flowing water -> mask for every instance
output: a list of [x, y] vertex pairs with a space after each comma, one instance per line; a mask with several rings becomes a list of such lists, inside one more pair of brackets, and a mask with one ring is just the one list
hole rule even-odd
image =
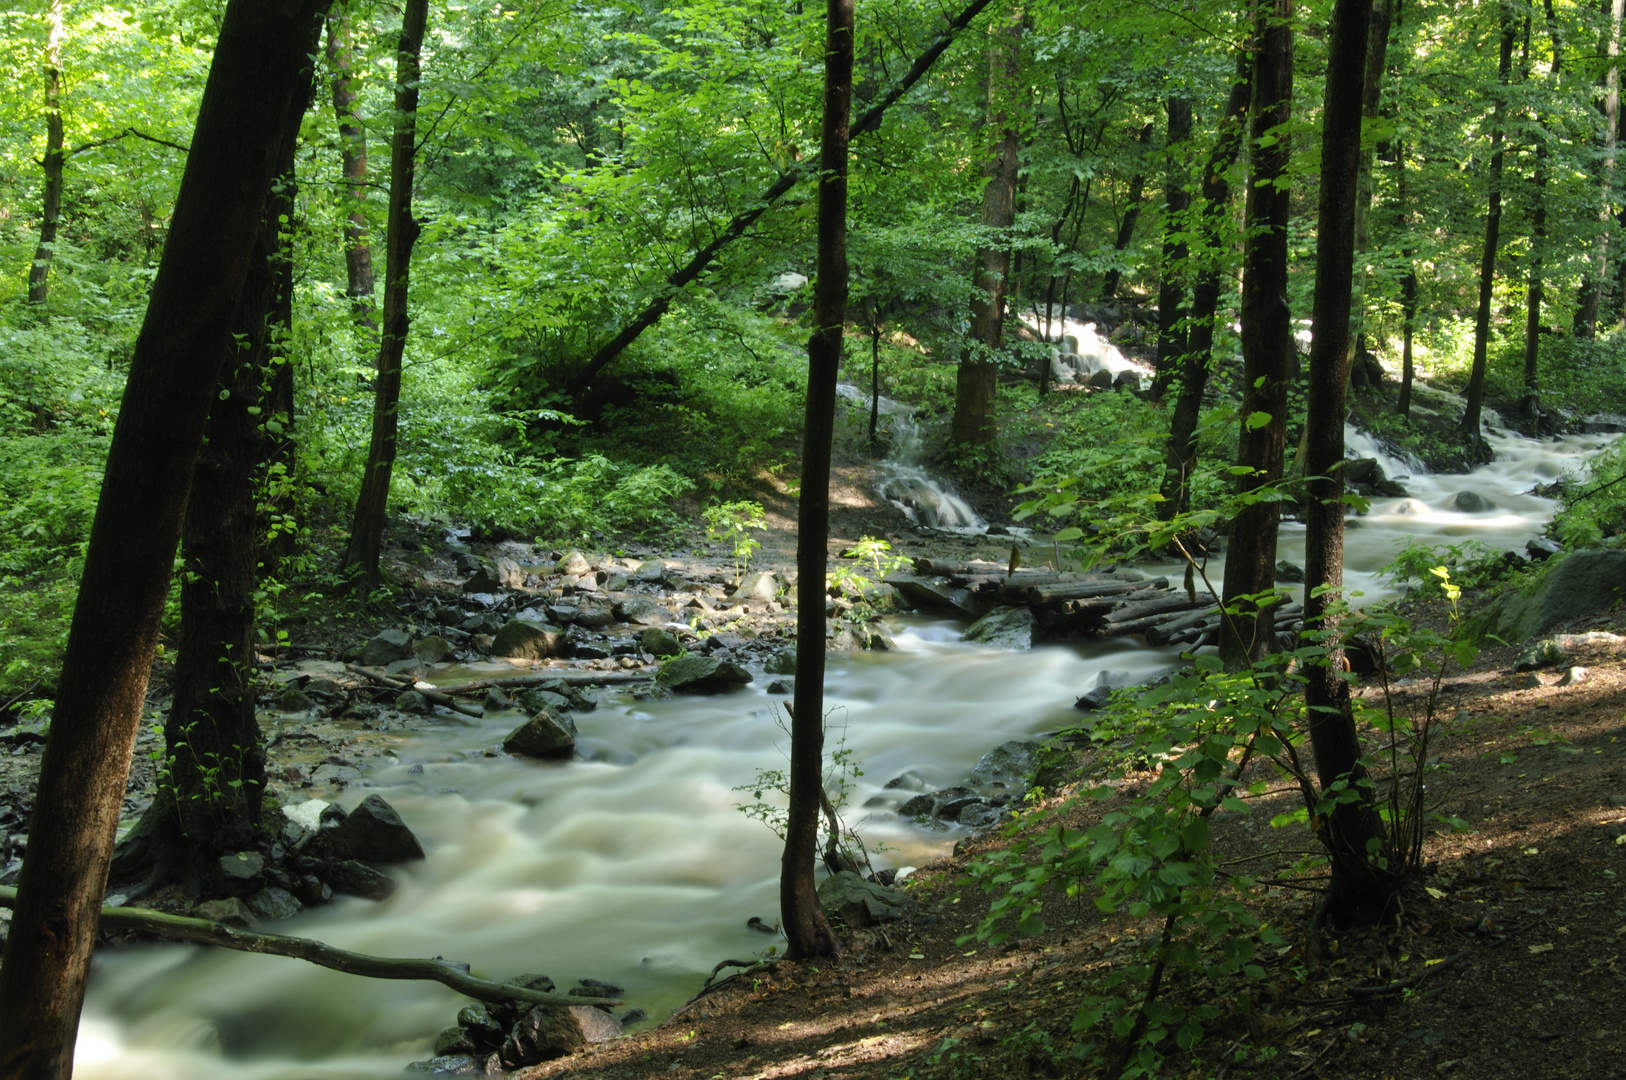
[[[643, 702], [615, 696], [580, 718], [582, 759], [560, 765], [486, 754], [518, 720], [517, 714], [470, 721], [447, 718], [434, 730], [401, 736], [392, 763], [371, 770], [364, 781], [384, 794], [425, 842], [427, 860], [394, 870], [402, 887], [382, 904], [346, 898], [271, 928], [366, 953], [462, 959], [487, 978], [545, 971], [564, 987], [583, 975], [621, 984], [629, 1002], [660, 1020], [693, 993], [716, 962], [762, 951], [774, 940], [745, 926], [750, 915], [776, 922], [779, 842], [766, 828], [736, 811], [758, 769], [783, 768], [787, 743], [761, 679], [750, 688], [728, 696]], [[179, 945], [143, 945], [97, 954], [78, 1050], [76, 1074], [87, 1080], [321, 1080], [398, 1075], [408, 1061], [429, 1057], [432, 1033], [451, 1023], [461, 999], [440, 985], [362, 980], [291, 960]], [[938, 787], [960, 781], [980, 755], [1003, 740], [1040, 735], [1069, 723], [1073, 697], [1111, 669], [1113, 683], [1143, 680], [1173, 666], [1174, 651], [1145, 648], [1136, 639], [1056, 645], [1016, 654], [961, 645], [957, 625], [915, 616], [894, 621], [897, 652], [832, 655], [827, 690], [837, 732], [863, 766], [849, 811], [870, 843], [889, 845], [878, 865], [915, 865], [943, 852], [962, 832], [921, 833], [885, 809], [862, 810], [888, 779], [911, 769]], [[1554, 504], [1522, 492], [1574, 465], [1608, 437], [1585, 436], [1544, 443], [1493, 434], [1499, 460], [1465, 477], [1423, 477], [1397, 462], [1384, 463], [1412, 492], [1407, 499], [1379, 499], [1348, 535], [1351, 586], [1384, 592], [1375, 574], [1405, 537], [1518, 549], [1540, 531]], [[1470, 515], [1454, 508], [1463, 489], [1482, 495], [1492, 507]], [[1282, 557], [1298, 560], [1303, 530], [1284, 527]], [[338, 798], [350, 808], [365, 794], [354, 789]]]
[[[881, 474], [878, 492], [915, 524], [965, 534], [986, 533], [987, 523], [965, 502], [923, 467], [926, 453], [924, 436], [912, 407], [882, 396], [879, 400], [878, 415], [884, 418], [888, 444], [886, 457], [878, 464]], [[853, 384], [841, 383], [836, 387], [841, 397], [856, 404], [864, 416], [869, 416], [871, 397]]]

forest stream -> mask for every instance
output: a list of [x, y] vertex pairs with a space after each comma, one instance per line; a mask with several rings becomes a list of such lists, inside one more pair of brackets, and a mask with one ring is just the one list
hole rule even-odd
[[[783, 768], [788, 738], [775, 721], [777, 699], [760, 675], [749, 688], [726, 696], [642, 700], [605, 693], [597, 710], [580, 715], [579, 757], [561, 765], [491, 753], [521, 714], [490, 714], [479, 720], [446, 717], [430, 730], [396, 735], [393, 762], [370, 770], [361, 783], [384, 794], [423, 840], [428, 860], [394, 869], [401, 887], [382, 903], [345, 898], [277, 925], [274, 929], [377, 955], [453, 957], [491, 979], [546, 972], [564, 988], [587, 976], [624, 986], [626, 1002], [659, 1022], [691, 996], [719, 960], [762, 954], [777, 940], [746, 926], [751, 915], [777, 922], [780, 843], [770, 830], [737, 810], [758, 770]], [[361, 980], [294, 960], [178, 945], [144, 944], [98, 953], [78, 1044], [75, 1075], [95, 1080], [140, 1076], [152, 1080], [309, 1080], [399, 1075], [407, 1062], [430, 1056], [429, 1039], [451, 1021], [463, 999], [438, 984]], [[1072, 642], [1007, 653], [960, 643], [960, 624], [914, 615], [889, 621], [897, 651], [833, 654], [827, 676], [831, 751], [844, 744], [860, 767], [846, 812], [886, 867], [919, 865], [949, 849], [966, 830], [923, 831], [893, 814], [899, 793], [882, 785], [911, 770], [930, 785], [956, 784], [985, 752], [1004, 740], [1038, 737], [1074, 722], [1073, 698], [1109, 670], [1114, 685], [1140, 681], [1173, 667], [1177, 650], [1148, 648], [1134, 640]], [[1347, 534], [1347, 584], [1372, 598], [1393, 592], [1377, 573], [1406, 538], [1445, 544], [1475, 539], [1496, 550], [1519, 550], [1541, 530], [1556, 504], [1527, 492], [1572, 467], [1611, 436], [1581, 435], [1541, 442], [1505, 434], [1491, 418], [1495, 462], [1465, 476], [1422, 476], [1401, 462], [1381, 459], [1386, 472], [1405, 486], [1409, 497], [1377, 499]], [[1284, 526], [1279, 557], [1302, 564], [1303, 526]], [[442, 670], [438, 681], [459, 681], [499, 668], [493, 663]], [[1352, 451], [1378, 457], [1369, 439], [1351, 431]], [[1477, 494], [1483, 509], [1465, 513], [1457, 503], [1460, 492]], [[339, 800], [352, 806], [363, 793], [352, 789]]]

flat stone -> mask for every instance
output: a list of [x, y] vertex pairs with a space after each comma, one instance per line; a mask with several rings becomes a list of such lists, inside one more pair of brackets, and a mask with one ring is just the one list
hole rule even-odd
[[407, 659], [413, 657], [411, 637], [403, 631], [395, 629], [386, 629], [367, 641], [362, 647], [359, 658], [360, 663], [365, 666], [376, 667], [383, 667], [394, 661]]
[[508, 622], [495, 637], [491, 647], [494, 656], [523, 659], [542, 659], [557, 655], [563, 638], [563, 632], [547, 624], [515, 619]]
[[620, 621], [647, 626], [659, 626], [674, 620], [673, 614], [651, 597], [639, 595], [633, 595], [617, 601], [614, 606], [614, 614]]
[[544, 709], [508, 734], [503, 743], [503, 749], [511, 754], [546, 759], [568, 759], [574, 752], [576, 733], [575, 724], [566, 716], [561, 716]]
[[657, 675], [657, 683], [675, 692], [696, 693], [714, 693], [734, 689], [752, 681], [754, 676], [734, 662], [713, 657], [685, 656], [671, 659], [662, 665]]

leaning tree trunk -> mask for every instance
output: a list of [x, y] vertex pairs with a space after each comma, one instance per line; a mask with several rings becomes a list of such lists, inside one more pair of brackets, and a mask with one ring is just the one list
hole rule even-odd
[[408, 0], [405, 10], [396, 64], [395, 119], [391, 158], [391, 182], [388, 211], [386, 277], [382, 335], [378, 354], [371, 443], [344, 561], [345, 568], [357, 572], [370, 585], [379, 581], [383, 529], [396, 452], [402, 361], [410, 324], [408, 306], [411, 256], [422, 225], [411, 213], [416, 157], [416, 114], [419, 96], [420, 54], [427, 21], [428, 0]]
[[[1490, 165], [1488, 204], [1480, 272], [1480, 283], [1472, 366], [1465, 395], [1466, 404], [1459, 431], [1471, 458], [1488, 462], [1491, 453], [1480, 431], [1501, 210], [1504, 160], [1503, 146], [1506, 123], [1506, 103], [1515, 33], [1515, 26], [1509, 4], [1503, 0], [1499, 5], [1502, 30], [1498, 66], [1498, 93], [1492, 116], [1492, 152]], [[1617, 10], [1625, 0], [1615, 0]]]
[[1167, 101], [1169, 170], [1165, 185], [1165, 210], [1162, 273], [1158, 303], [1158, 329], [1153, 396], [1161, 399], [1172, 381], [1180, 358], [1188, 347], [1189, 331], [1182, 328], [1188, 246], [1184, 237], [1188, 224], [1184, 218], [1190, 205], [1186, 157], [1192, 132], [1192, 106], [1188, 99], [1172, 95]]
[[1012, 13], [1004, 33], [993, 38], [989, 51], [990, 67], [987, 126], [993, 133], [982, 203], [981, 224], [997, 238], [977, 253], [979, 294], [971, 302], [970, 340], [958, 367], [955, 404], [951, 425], [951, 442], [957, 446], [986, 446], [996, 435], [995, 396], [997, 365], [995, 356], [1001, 344], [1010, 262], [1010, 246], [998, 240], [1014, 223], [1014, 203], [1020, 152], [1018, 102], [1023, 17], [1019, 8]]
[[1238, 51], [1238, 70], [1202, 180], [1203, 206], [1200, 229], [1204, 240], [1201, 265], [1193, 289], [1189, 337], [1179, 367], [1179, 388], [1172, 414], [1158, 514], [1165, 521], [1189, 509], [1191, 479], [1196, 466], [1198, 448], [1196, 431], [1211, 366], [1214, 324], [1221, 291], [1222, 270], [1228, 248], [1221, 235], [1230, 189], [1227, 175], [1240, 154], [1252, 90], [1252, 66], [1248, 46]]
[[[1623, 18], [1626, 14], [1626, 0], [1609, 0], [1609, 22], [1605, 32], [1603, 45], [1610, 62], [1604, 78], [1605, 93], [1601, 105], [1604, 121], [1603, 153], [1599, 181], [1601, 192], [1598, 231], [1589, 275], [1583, 284], [1572, 330], [1576, 337], [1591, 338], [1594, 334], [1607, 272], [1610, 210], [1619, 118], [1619, 70], [1620, 36]], [[1504, 24], [1504, 35], [1509, 32]]]
[[[1367, 845], [1384, 837], [1364, 768], [1338, 639], [1336, 603], [1341, 599], [1344, 519], [1343, 428], [1358, 239], [1356, 222], [1364, 193], [1359, 182], [1363, 68], [1367, 71], [1368, 35], [1377, 40], [1379, 19], [1373, 12], [1373, 0], [1336, 0], [1332, 19], [1325, 90], [1312, 341], [1306, 422], [1308, 433], [1304, 519], [1307, 525], [1304, 600], [1305, 630], [1319, 634], [1329, 653], [1324, 662], [1305, 668], [1305, 703], [1318, 780], [1323, 792], [1342, 780], [1359, 797], [1336, 805], [1318, 834], [1330, 855], [1332, 878], [1327, 909], [1337, 925], [1374, 918], [1386, 908], [1394, 889], [1395, 876], [1372, 861]], [[1387, 34], [1387, 12], [1382, 12], [1383, 32]]]
[[[1137, 172], [1130, 177], [1127, 205], [1114, 241], [1114, 253], [1120, 255], [1130, 246], [1137, 225], [1144, 193], [1145, 177], [1143, 173]], [[1114, 265], [1103, 277], [1101, 296], [1102, 303], [1111, 303], [1115, 298], [1121, 278], [1121, 270]], [[1142, 155], [1153, 134], [1153, 123], [1147, 122], [1136, 136]]]
[[308, 93], [310, 52], [321, 11], [320, 0], [230, 0], [224, 14], [172, 220], [120, 408], [90, 537], [51, 727], [41, 764], [33, 822], [0, 982], [0, 1074], [11, 1080], [63, 1080], [68, 1077], [98, 917], [192, 472], [231, 338], [232, 323], [280, 153], [279, 138], [289, 106]]
[[[1242, 496], [1278, 481], [1283, 473], [1288, 385], [1293, 364], [1291, 314], [1287, 305], [1289, 188], [1277, 184], [1286, 174], [1290, 142], [1282, 128], [1291, 116], [1294, 51], [1292, 28], [1293, 0], [1260, 0], [1256, 8], [1253, 142], [1253, 177], [1249, 192], [1241, 313], [1244, 384], [1237, 462], [1253, 471], [1239, 478], [1238, 489]], [[1275, 649], [1271, 614], [1252, 599], [1273, 590], [1280, 503], [1266, 500], [1245, 505], [1231, 521], [1224, 575], [1224, 599], [1227, 607], [1238, 606], [1239, 614], [1222, 622], [1221, 656], [1230, 667], [1244, 667]], [[1276, 142], [1261, 146], [1262, 137], [1275, 130]]]
[[348, 0], [338, 0], [328, 18], [326, 50], [331, 70], [332, 100], [340, 136], [343, 201], [349, 206], [344, 230], [348, 296], [355, 321], [366, 333], [366, 340], [373, 345], [377, 329], [374, 319], [374, 276], [366, 211], [368, 157], [366, 132], [357, 115], [356, 104], [358, 97], [352, 74], [354, 54], [353, 19]]
[[47, 10], [48, 30], [44, 61], [44, 108], [47, 125], [47, 143], [43, 161], [44, 189], [40, 238], [29, 273], [28, 300], [30, 304], [44, 304], [48, 296], [50, 267], [53, 259], [61, 212], [64, 158], [64, 131], [61, 110], [62, 75], [61, 70], [61, 52], [64, 33], [61, 0], [50, 0]]
[[846, 245], [847, 168], [854, 45], [854, 0], [828, 0], [821, 152], [822, 171], [818, 191], [818, 248], [806, 404], [798, 522], [797, 651], [789, 776], [789, 806], [781, 875], [781, 917], [791, 959], [839, 954], [840, 947], [822, 911], [815, 887], [819, 821], [823, 799], [823, 686], [825, 670], [825, 588], [830, 507], [829, 489], [837, 375], [842, 355], [848, 288]]

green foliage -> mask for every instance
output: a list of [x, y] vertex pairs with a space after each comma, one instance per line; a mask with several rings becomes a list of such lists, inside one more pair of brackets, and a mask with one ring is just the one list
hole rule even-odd
[[[1394, 559], [1379, 570], [1380, 574], [1412, 595], [1434, 597], [1447, 595], [1448, 589], [1460, 587], [1485, 588], [1502, 585], [1519, 578], [1520, 567], [1486, 545], [1472, 539], [1455, 544], [1429, 544], [1406, 539]], [[1443, 579], [1438, 571], [1443, 566], [1450, 577]]]
[[905, 557], [890, 555], [891, 546], [887, 541], [865, 536], [843, 554], [843, 559], [854, 559], [859, 565], [855, 567], [842, 563], [828, 575], [828, 588], [852, 605], [848, 614], [859, 617], [875, 616], [884, 605], [882, 580], [887, 575], [907, 567], [910, 561]]
[[[856, 789], [856, 780], [865, 774], [855, 751], [847, 745], [846, 730], [844, 725], [824, 766], [823, 783], [826, 805], [827, 849], [838, 852], [855, 865], [867, 864], [870, 849], [855, 830], [845, 824], [840, 815]], [[736, 808], [750, 819], [762, 822], [782, 840], [786, 837], [788, 822], [789, 776], [783, 769], [759, 769], [752, 782], [732, 788], [735, 792], [749, 793], [753, 802], [736, 804]], [[790, 734], [787, 720], [775, 710], [775, 721], [786, 736]], [[771, 792], [778, 796], [770, 801], [765, 797]], [[825, 714], [827, 733], [831, 714]]]
[[1559, 486], [1560, 507], [1548, 530], [1570, 547], [1586, 547], [1612, 540], [1626, 530], [1626, 450], [1626, 439], [1618, 439], [1589, 460], [1583, 469], [1565, 476]]
[[760, 542], [750, 535], [750, 530], [765, 530], [767, 526], [765, 511], [761, 505], [752, 501], [738, 501], [714, 504], [703, 511], [701, 516], [707, 525], [707, 539], [729, 545], [735, 568], [735, 584], [739, 584], [748, 569], [751, 557], [761, 547]]

